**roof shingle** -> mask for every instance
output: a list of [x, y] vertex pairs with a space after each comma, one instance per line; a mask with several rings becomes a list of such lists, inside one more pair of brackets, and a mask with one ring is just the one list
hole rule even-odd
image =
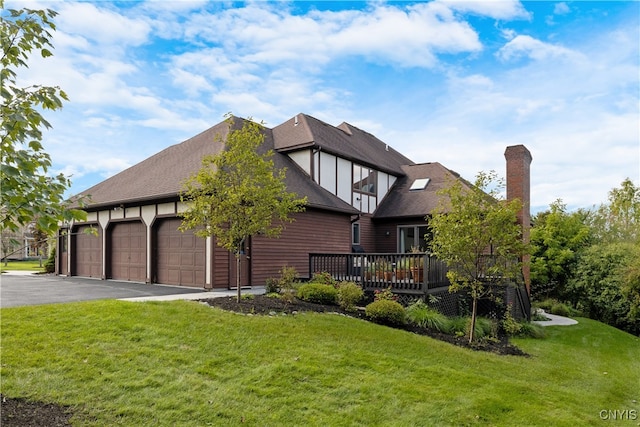
[[410, 165], [415, 163], [373, 135], [345, 122], [336, 127], [330, 125], [308, 115], [298, 114], [293, 118], [277, 126], [273, 130], [275, 141], [275, 149], [281, 152], [293, 151], [304, 148], [314, 147], [352, 161], [398, 176], [403, 174], [402, 165]]
[[[199, 170], [204, 156], [218, 154], [224, 147], [224, 140], [229, 131], [228, 123], [224, 121], [179, 144], [171, 146], [127, 169], [82, 192], [82, 194], [90, 196], [90, 201], [85, 208], [89, 210], [97, 210], [101, 208], [123, 204], [131, 204], [164, 199], [177, 199], [183, 188], [184, 181]], [[287, 168], [286, 179], [287, 190], [302, 196], [307, 196], [308, 206], [350, 213], [357, 213], [356, 209], [316, 184], [302, 169], [285, 154], [275, 153], [273, 158], [276, 168]], [[274, 148], [274, 140], [271, 128], [264, 128], [265, 140], [262, 149], [266, 151]], [[241, 128], [243, 119], [234, 118], [234, 129]]]
[[[453, 180], [460, 179], [459, 175], [437, 162], [407, 165], [402, 167], [405, 175], [398, 179], [393, 188], [378, 207], [374, 214], [374, 218], [378, 219], [391, 218], [408, 218], [423, 217], [431, 213], [440, 206], [443, 196], [436, 194], [439, 190], [449, 186]], [[417, 179], [429, 178], [427, 186], [422, 190], [410, 190], [412, 183]]]

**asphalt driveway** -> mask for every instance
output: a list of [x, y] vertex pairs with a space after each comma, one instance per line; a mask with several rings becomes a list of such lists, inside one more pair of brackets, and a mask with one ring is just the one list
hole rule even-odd
[[163, 299], [174, 295], [178, 300], [182, 294], [186, 299], [190, 296], [194, 297], [198, 294], [203, 295], [204, 289], [162, 285], [91, 279], [85, 278], [44, 275], [23, 274], [13, 272], [0, 275], [0, 308], [70, 302], [104, 299], [123, 299], [127, 298], [144, 299]]

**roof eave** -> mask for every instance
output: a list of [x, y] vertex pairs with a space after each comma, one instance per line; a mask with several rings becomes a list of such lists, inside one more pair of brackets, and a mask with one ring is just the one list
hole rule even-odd
[[180, 194], [170, 193], [169, 194], [150, 196], [117, 201], [112, 201], [96, 203], [91, 203], [83, 207], [77, 206], [75, 208], [90, 212], [104, 210], [108, 210], [117, 207], [135, 207], [150, 204], [166, 203], [171, 202], [176, 202], [180, 200]]

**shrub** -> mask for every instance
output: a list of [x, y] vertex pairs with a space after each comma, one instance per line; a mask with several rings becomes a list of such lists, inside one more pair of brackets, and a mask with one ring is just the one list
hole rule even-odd
[[569, 307], [565, 304], [557, 302], [550, 309], [550, 313], [556, 315], [566, 317], [570, 316], [571, 311]]
[[436, 310], [431, 308], [421, 300], [419, 300], [407, 307], [406, 312], [408, 322], [418, 326], [435, 330], [443, 333], [446, 329], [447, 317]]
[[299, 275], [297, 271], [294, 267], [284, 266], [280, 271], [279, 285], [280, 289], [289, 289], [293, 288], [295, 283], [299, 280]]
[[50, 252], [50, 254], [47, 260], [44, 265], [46, 274], [47, 273], [53, 273], [55, 272], [55, 268], [56, 250], [54, 247]]
[[464, 336], [467, 330], [470, 323], [470, 319], [465, 317], [452, 317], [448, 318], [444, 326], [444, 332], [448, 334], [453, 335]]
[[365, 313], [373, 322], [391, 326], [400, 326], [406, 324], [406, 315], [404, 307], [396, 301], [383, 299], [382, 300], [378, 300], [371, 303], [365, 307]]
[[[479, 339], [484, 337], [491, 336], [493, 331], [493, 321], [490, 319], [482, 317], [477, 317], [476, 320], [474, 335], [475, 339]], [[471, 323], [471, 319], [469, 319], [469, 326], [467, 329], [467, 334]]]
[[516, 336], [523, 337], [527, 337], [534, 338], [538, 339], [545, 338], [547, 334], [545, 327], [531, 322], [524, 322], [520, 323], [521, 327]]
[[279, 293], [273, 292], [269, 292], [271, 293], [267, 293], [264, 295], [268, 298], [281, 299], [282, 297], [283, 296]]
[[376, 289], [374, 292], [374, 301], [384, 300], [397, 301], [397, 295], [393, 294], [391, 286], [387, 287], [389, 288], [383, 289], [382, 290]]
[[338, 283], [337, 292], [337, 301], [340, 307], [347, 311], [351, 311], [355, 310], [355, 305], [364, 297], [364, 292], [362, 288], [358, 285], [353, 282], [345, 282], [347, 281]]
[[533, 310], [532, 311], [532, 315], [531, 319], [535, 321], [546, 321], [551, 320], [546, 316], [545, 316], [544, 312], [536, 309], [535, 309]]
[[337, 281], [333, 278], [331, 274], [327, 272], [317, 272], [315, 273], [314, 273], [310, 281], [310, 283], [316, 283], [321, 284], [330, 285], [335, 287], [337, 285]]
[[299, 275], [296, 269], [293, 267], [283, 266], [280, 272], [280, 277], [277, 281], [278, 290], [281, 294], [281, 299], [287, 303], [293, 302], [295, 294], [295, 290], [296, 284], [299, 278]]
[[559, 301], [556, 299], [547, 299], [540, 302], [536, 302], [533, 306], [543, 309], [545, 312], [565, 317], [577, 315], [577, 312], [568, 305]]
[[[461, 336], [469, 336], [471, 321], [471, 317], [454, 317], [452, 318], [448, 318], [444, 326], [444, 332], [452, 335]], [[493, 324], [491, 320], [483, 317], [477, 317], [474, 332], [474, 338], [479, 339], [491, 335], [493, 331]]]
[[515, 335], [519, 334], [522, 328], [522, 324], [512, 317], [512, 308], [510, 305], [509, 308], [505, 311], [504, 318], [501, 323], [502, 328], [505, 333], [509, 336]]
[[265, 282], [265, 291], [267, 294], [278, 293], [281, 291], [279, 280], [275, 278], [267, 278]]
[[338, 291], [334, 286], [320, 283], [307, 283], [302, 285], [298, 288], [297, 295], [301, 300], [318, 304], [324, 304], [331, 305], [336, 304]]
[[[640, 295], [633, 291], [634, 283], [633, 269], [640, 264], [640, 244], [629, 242], [595, 244], [583, 252], [579, 258], [575, 273], [567, 285], [566, 300], [587, 316], [636, 335], [640, 335], [640, 316], [634, 306], [640, 299]], [[634, 293], [638, 296], [639, 300], [635, 300]]]
[[550, 312], [551, 308], [553, 305], [558, 303], [558, 300], [549, 298], [542, 301], [536, 302], [533, 304], [534, 306], [542, 309], [547, 312]]

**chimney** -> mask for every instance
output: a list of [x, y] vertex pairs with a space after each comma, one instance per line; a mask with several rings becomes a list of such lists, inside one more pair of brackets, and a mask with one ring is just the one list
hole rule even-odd
[[[529, 232], [531, 223], [530, 210], [530, 166], [532, 159], [531, 152], [523, 145], [516, 145], [514, 146], [508, 146], [504, 154], [506, 159], [506, 180], [507, 200], [519, 199], [522, 204], [522, 208], [518, 215], [518, 221], [522, 228], [523, 241], [529, 242]], [[527, 254], [523, 259], [523, 273], [525, 284], [527, 291], [530, 296], [530, 258]]]

